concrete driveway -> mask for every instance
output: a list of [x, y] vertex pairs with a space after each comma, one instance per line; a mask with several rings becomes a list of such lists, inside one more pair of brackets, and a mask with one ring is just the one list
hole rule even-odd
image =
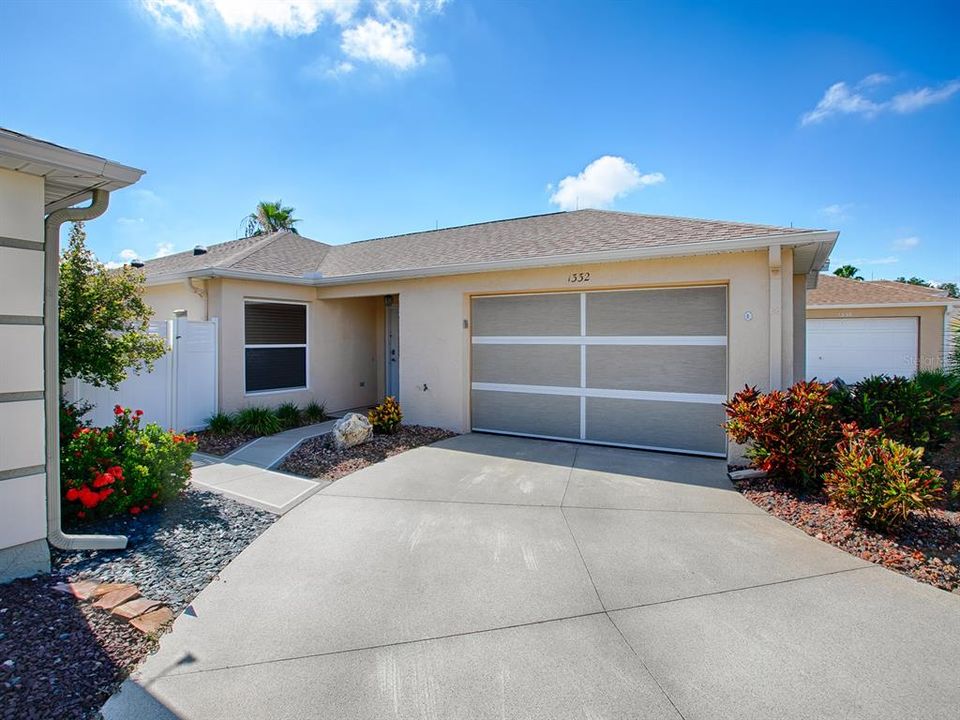
[[198, 596], [137, 675], [103, 708], [106, 720], [165, 718], [665, 718], [955, 718], [960, 702], [960, 597], [918, 583], [845, 554], [763, 513], [730, 488], [722, 461], [495, 436], [467, 435], [412, 451], [339, 480], [278, 520]]

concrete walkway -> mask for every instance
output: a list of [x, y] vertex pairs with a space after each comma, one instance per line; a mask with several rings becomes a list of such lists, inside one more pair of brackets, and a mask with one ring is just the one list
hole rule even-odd
[[330, 420], [324, 422], [284, 431], [274, 435], [258, 438], [230, 454], [225, 458], [231, 461], [264, 468], [271, 468], [276, 465], [306, 439], [319, 436], [330, 432], [337, 420]]
[[193, 467], [191, 482], [198, 488], [222, 494], [234, 500], [282, 515], [318, 491], [329, 485], [328, 481], [313, 480], [267, 469], [276, 465], [306, 439], [325, 434], [331, 430], [336, 420], [302, 427], [257, 439], [223, 458], [197, 453], [192, 457]]
[[404, 453], [339, 480], [280, 518], [197, 597], [145, 664], [102, 709], [106, 720], [170, 718], [667, 718], [689, 720], [724, 718], [955, 718], [960, 699], [955, 650], [960, 646], [960, 598], [849, 556], [758, 510], [729, 486], [722, 461], [493, 436], [467, 435]]

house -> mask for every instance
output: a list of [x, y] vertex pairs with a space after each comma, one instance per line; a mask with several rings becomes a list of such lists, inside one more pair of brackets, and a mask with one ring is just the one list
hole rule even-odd
[[[57, 287], [60, 225], [65, 221], [96, 218], [106, 210], [110, 192], [133, 184], [143, 175], [142, 171], [0, 128], [0, 581], [50, 570], [48, 540], [56, 546], [78, 548], [117, 547], [125, 538], [66, 535], [60, 530], [57, 332]], [[90, 199], [89, 207], [67, 209]]]
[[400, 396], [407, 422], [434, 425], [462, 432], [472, 430], [727, 457], [740, 455], [724, 438], [722, 402], [746, 384], [767, 388], [786, 386], [804, 376], [805, 294], [826, 262], [837, 237], [836, 232], [592, 210], [578, 210], [483, 223], [331, 246], [286, 231], [232, 241], [145, 262], [147, 297], [161, 319], [177, 314], [219, 323], [219, 405], [225, 412], [252, 405], [322, 400], [330, 410], [367, 406], [387, 394]]
[[879, 374], [911, 376], [918, 370], [940, 368], [949, 351], [951, 310], [960, 306], [960, 301], [947, 297], [945, 291], [886, 280], [861, 281], [824, 274], [807, 296], [806, 372], [809, 377], [831, 380], [838, 377], [848, 382], [855, 382], [870, 375]]

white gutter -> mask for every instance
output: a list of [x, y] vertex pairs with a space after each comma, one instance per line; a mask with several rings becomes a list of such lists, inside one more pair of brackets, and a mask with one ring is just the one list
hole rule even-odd
[[588, 264], [760, 250], [773, 246], [780, 247], [819, 243], [834, 246], [838, 233], [831, 230], [799, 233], [774, 234], [729, 240], [690, 243], [679, 245], [590, 252], [426, 267], [353, 274], [326, 278], [321, 275], [308, 275], [297, 277], [220, 268], [206, 268], [154, 276], [146, 281], [147, 286], [167, 284], [190, 278], [227, 278], [265, 281], [299, 285], [328, 286], [451, 275], [466, 274], [578, 264]]
[[881, 303], [882, 302], [870, 303], [842, 304], [815, 304], [807, 305], [807, 309], [825, 310], [836, 309], [862, 309], [885, 308], [935, 307], [948, 307], [955, 304], [951, 302], [942, 302], [920, 301], [915, 302]]
[[124, 549], [127, 543], [127, 537], [116, 535], [67, 535], [61, 529], [61, 492], [60, 477], [59, 386], [59, 232], [63, 222], [95, 219], [106, 211], [109, 201], [109, 193], [102, 189], [93, 189], [91, 205], [81, 208], [57, 209], [46, 216], [44, 230], [44, 397], [46, 420], [46, 457], [47, 537], [50, 544], [60, 549], [77, 550]]

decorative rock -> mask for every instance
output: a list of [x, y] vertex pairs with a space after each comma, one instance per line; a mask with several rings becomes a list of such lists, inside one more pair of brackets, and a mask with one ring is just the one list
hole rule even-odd
[[149, 612], [130, 621], [131, 625], [145, 634], [154, 634], [164, 625], [173, 619], [173, 613], [167, 606], [162, 608]]
[[369, 440], [373, 434], [372, 426], [366, 417], [357, 413], [349, 413], [336, 422], [331, 432], [336, 448], [343, 450], [361, 444]]
[[107, 610], [110, 610], [117, 606], [139, 597], [140, 592], [136, 586], [131, 585], [127, 585], [121, 588], [111, 591], [101, 597], [98, 601], [94, 603], [94, 607]]
[[141, 597], [114, 607], [111, 611], [113, 615], [126, 620], [130, 620], [157, 608], [161, 603], [151, 599]]
[[86, 580], [69, 583], [57, 583], [54, 587], [55, 590], [72, 596], [82, 601], [90, 599], [99, 585], [96, 581]]

